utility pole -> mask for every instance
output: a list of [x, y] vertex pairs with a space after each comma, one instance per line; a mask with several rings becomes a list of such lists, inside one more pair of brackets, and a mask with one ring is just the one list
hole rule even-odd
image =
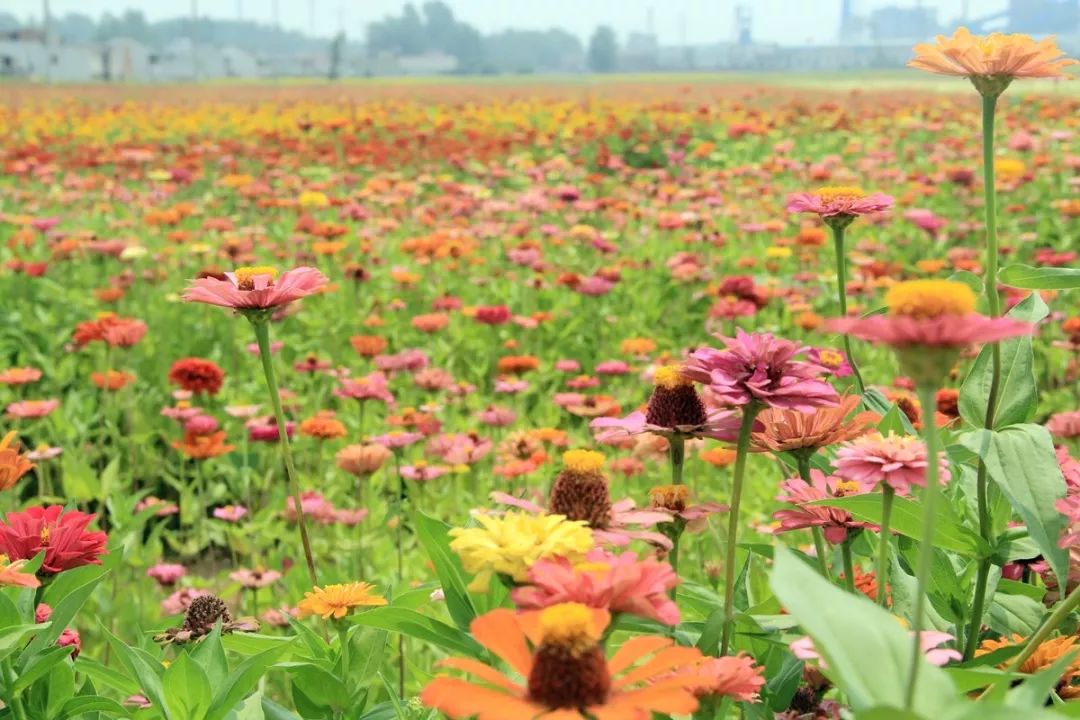
[[52, 32], [51, 24], [50, 0], [43, 0], [43, 46], [45, 53], [45, 81], [51, 83], [52, 79], [52, 66], [53, 62], [52, 51], [52, 40], [51, 36]]
[[191, 38], [192, 65], [195, 82], [198, 82], [200, 78], [199, 58], [196, 39], [196, 33], [198, 18], [198, 0], [191, 0]]

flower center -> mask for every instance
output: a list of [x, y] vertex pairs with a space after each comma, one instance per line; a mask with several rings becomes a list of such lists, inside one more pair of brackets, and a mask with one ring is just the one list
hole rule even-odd
[[271, 266], [243, 266], [235, 269], [234, 274], [237, 281], [237, 285], [239, 289], [249, 291], [254, 289], [255, 285], [255, 279], [258, 277], [267, 277], [267, 285], [272, 285], [278, 274], [278, 270]]
[[654, 374], [654, 385], [657, 387], [662, 387], [666, 389], [674, 389], [681, 386], [691, 386], [692, 382], [683, 373], [683, 369], [681, 365], [670, 365], [657, 368]]
[[563, 455], [563, 464], [566, 471], [578, 474], [588, 474], [599, 473], [604, 463], [605, 459], [603, 454], [595, 451], [579, 449], [566, 451]]
[[856, 481], [848, 480], [841, 480], [835, 484], [833, 491], [834, 497], [843, 497], [850, 494], [855, 494], [859, 492], [860, 486]]
[[938, 318], [946, 315], [961, 316], [974, 312], [976, 301], [975, 293], [964, 283], [946, 280], [917, 280], [898, 283], [887, 291], [885, 300], [890, 315], [910, 317], [921, 320]]
[[826, 367], [833, 368], [838, 368], [844, 363], [844, 356], [836, 350], [826, 349], [819, 351], [818, 356], [819, 362]]
[[859, 199], [865, 197], [866, 193], [862, 188], [855, 186], [826, 186], [818, 189], [816, 193], [824, 203], [829, 203], [841, 200]]
[[[548, 509], [551, 513], [563, 515], [569, 520], [584, 521], [593, 529], [607, 529], [611, 520], [611, 502], [607, 480], [598, 470], [582, 472], [573, 468], [574, 464], [570, 462], [558, 476], [552, 486]], [[588, 451], [569, 451], [566, 455], [576, 452]], [[600, 453], [590, 453], [596, 456]]]
[[553, 709], [580, 709], [605, 703], [611, 686], [611, 679], [603, 653], [598, 645], [599, 629], [595, 627], [591, 611], [583, 605], [575, 603], [565, 603], [545, 609], [540, 616], [541, 643], [535, 652], [533, 666], [528, 679], [528, 698]]
[[650, 488], [649, 493], [651, 502], [654, 507], [661, 508], [677, 512], [685, 510], [690, 494], [689, 488], [685, 485], [666, 485]]
[[47, 526], [41, 528], [40, 534], [40, 538], [42, 545], [48, 545], [50, 540], [51, 534], [51, 529]]

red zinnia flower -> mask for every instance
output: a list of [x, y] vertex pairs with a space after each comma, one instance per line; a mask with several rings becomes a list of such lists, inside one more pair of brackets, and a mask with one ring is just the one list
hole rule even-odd
[[8, 513], [5, 523], [0, 523], [0, 551], [13, 560], [30, 560], [42, 551], [46, 552], [38, 574], [53, 575], [69, 569], [90, 564], [100, 564], [100, 557], [106, 553], [107, 534], [103, 532], [89, 532], [85, 529], [97, 516], [73, 510], [65, 513], [62, 505], [54, 505], [47, 507], [32, 507], [23, 512]]
[[188, 357], [176, 361], [172, 366], [168, 375], [170, 382], [190, 392], [203, 393], [214, 395], [221, 389], [224, 378], [224, 372], [216, 363], [202, 358]]

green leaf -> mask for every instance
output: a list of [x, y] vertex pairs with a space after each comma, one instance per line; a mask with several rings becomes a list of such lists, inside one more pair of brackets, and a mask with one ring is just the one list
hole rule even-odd
[[228, 676], [229, 668], [222, 642], [220, 623], [216, 623], [210, 634], [203, 638], [189, 653], [190, 657], [204, 670], [209, 680], [212, 692], [216, 692], [218, 685]]
[[1080, 288], [1080, 269], [1048, 267], [1035, 267], [1018, 264], [1007, 266], [1000, 271], [998, 277], [999, 281], [1006, 285], [1019, 288], [1037, 290], [1051, 289], [1055, 290]]
[[263, 696], [261, 702], [262, 707], [266, 720], [302, 720], [299, 716], [269, 698]]
[[[772, 579], [774, 590], [782, 603], [814, 641], [815, 648], [829, 666], [829, 674], [861, 719], [864, 711], [883, 706], [897, 708], [905, 707], [905, 688], [914, 650], [912, 637], [896, 620], [893, 615], [861, 595], [850, 594], [828, 582], [786, 548], [778, 545]], [[941, 717], [948, 702], [956, 696], [956, 690], [949, 677], [939, 668], [921, 659], [920, 674], [913, 705], [915, 713], [927, 717]]]
[[166, 720], [184, 720], [173, 715], [170, 707], [166, 702], [161, 676], [163, 671], [161, 663], [142, 650], [128, 646], [102, 625], [101, 628], [112, 649], [130, 674], [137, 679], [141, 692], [164, 716]]
[[165, 672], [162, 681], [168, 706], [177, 720], [202, 720], [211, 706], [212, 697], [209, 679], [203, 669], [186, 652], [182, 652]]
[[716, 656], [719, 652], [719, 648], [724, 622], [724, 611], [722, 606], [717, 606], [706, 620], [700, 636], [695, 646], [706, 655]]
[[[1034, 355], [1031, 335], [1025, 335], [1000, 342], [1001, 376], [995, 412], [994, 427], [999, 428], [1012, 424], [1028, 422], [1033, 418], [1038, 404], [1038, 395], [1034, 370]], [[993, 345], [985, 345], [960, 388], [959, 410], [963, 419], [974, 427], [983, 427], [993, 376]], [[1045, 318], [1050, 310], [1037, 293], [1032, 293], [1009, 312], [1009, 317], [1035, 324]]]
[[[934, 541], [936, 547], [974, 557], [981, 557], [989, 553], [990, 548], [982, 538], [959, 522], [948, 508], [943, 508], [936, 522]], [[807, 504], [842, 508], [849, 511], [856, 519], [875, 524], [881, 523], [881, 494], [873, 493], [830, 498]], [[922, 505], [912, 499], [896, 496], [893, 503], [891, 525], [893, 531], [916, 540], [922, 539]]]
[[104, 575], [103, 571], [99, 568], [91, 566], [91, 570], [76, 574], [83, 581], [73, 587], [56, 602], [54, 596], [47, 592], [45, 601], [52, 605], [53, 609], [49, 619], [50, 627], [35, 637], [20, 656], [19, 663], [21, 668], [37, 653], [54, 644], [64, 630], [68, 626]]
[[56, 720], [66, 720], [70, 718], [81, 718], [93, 713], [100, 712], [118, 716], [126, 716], [127, 712], [124, 707], [114, 700], [98, 696], [80, 696], [70, 699], [65, 703], [56, 717]]
[[996, 632], [1006, 636], [1017, 633], [1027, 637], [1034, 633], [1041, 624], [1047, 612], [1045, 606], [1040, 602], [1028, 596], [1016, 594], [1012, 595], [998, 592], [994, 596], [989, 608], [987, 624]]
[[329, 707], [338, 710], [344, 709], [348, 705], [349, 699], [348, 691], [340, 679], [326, 668], [310, 663], [286, 664], [286, 669], [292, 677], [294, 688], [300, 690], [309, 701], [321, 707]]
[[78, 673], [85, 675], [97, 683], [107, 686], [123, 695], [141, 694], [141, 689], [138, 683], [131, 679], [128, 675], [106, 666], [82, 654], [75, 662], [74, 667]]
[[30, 686], [36, 681], [48, 674], [55, 665], [66, 662], [72, 651], [72, 647], [64, 647], [55, 646], [35, 655], [19, 673], [17, 678], [12, 686], [11, 691], [16, 694], [21, 692]]
[[206, 720], [220, 720], [255, 687], [269, 668], [274, 665], [290, 645], [281, 645], [244, 660], [216, 689], [213, 694]]
[[1064, 528], [1065, 519], [1055, 508], [1055, 501], [1064, 497], [1066, 489], [1065, 482], [1056, 459], [1053, 443], [1047, 430], [1042, 426], [1031, 424], [1009, 426], [999, 431], [978, 430], [961, 435], [960, 442], [978, 454], [986, 465], [989, 476], [1001, 489], [1014, 509], [1025, 522], [1031, 538], [1036, 543], [1058, 578], [1068, 577], [1068, 556], [1066, 551], [1058, 546], [1058, 540]]
[[43, 631], [49, 624], [45, 623], [43, 624], [23, 624], [10, 626], [0, 629], [0, 659], [3, 659], [24, 646], [25, 638], [31, 633]]
[[459, 629], [467, 632], [477, 612], [467, 591], [464, 571], [459, 558], [449, 547], [449, 526], [419, 511], [414, 519], [417, 538], [432, 562], [442, 587], [448, 612]]
[[471, 636], [453, 627], [414, 611], [393, 607], [380, 607], [353, 615], [348, 620], [354, 624], [378, 628], [392, 632], [399, 632], [411, 637], [417, 638], [442, 648], [452, 653], [462, 653], [475, 658], [482, 658], [484, 651]]
[[[884, 418], [897, 406], [889, 401], [881, 392], [874, 388], [868, 388], [862, 398], [862, 404], [865, 409], [876, 413]], [[909, 419], [900, 411], [900, 420], [904, 433], [913, 435], [917, 434]]]

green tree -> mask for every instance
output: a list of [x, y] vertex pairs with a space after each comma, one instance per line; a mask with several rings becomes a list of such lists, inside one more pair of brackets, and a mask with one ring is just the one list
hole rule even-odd
[[602, 25], [597, 27], [590, 39], [587, 54], [588, 67], [594, 72], [602, 73], [611, 72], [616, 69], [618, 48], [615, 34], [610, 26]]

